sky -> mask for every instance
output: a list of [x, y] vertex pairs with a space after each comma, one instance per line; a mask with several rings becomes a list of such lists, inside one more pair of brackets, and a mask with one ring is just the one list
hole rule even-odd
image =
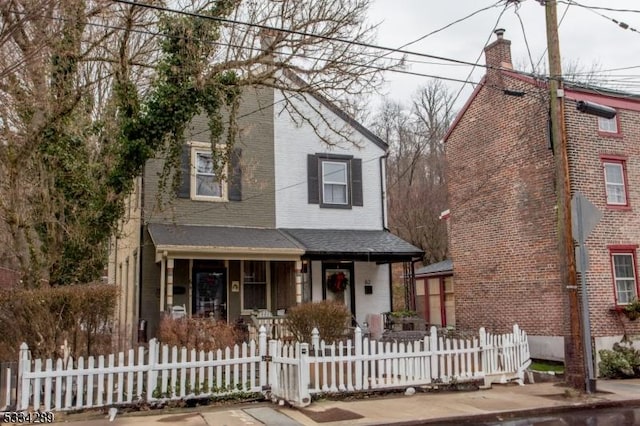
[[[369, 15], [370, 22], [379, 24], [377, 45], [396, 48], [482, 9], [487, 9], [405, 48], [409, 51], [476, 63], [485, 45], [495, 40], [494, 27], [506, 29], [504, 37], [511, 40], [512, 62], [517, 70], [532, 71], [532, 62], [543, 66], [547, 63], [546, 42], [545, 7], [535, 0], [509, 1], [509, 6], [505, 9], [506, 0], [373, 0]], [[640, 92], [640, 5], [640, 0], [561, 0], [558, 4], [558, 22], [564, 16], [559, 26], [560, 48], [563, 66], [568, 70], [568, 64], [577, 65], [583, 72], [598, 68], [609, 81], [604, 86], [620, 90]], [[465, 80], [471, 71], [471, 66], [463, 66], [416, 56], [407, 56], [407, 71]], [[388, 72], [386, 77], [388, 81], [382, 89], [386, 97], [407, 104], [420, 86], [428, 82], [429, 78]], [[472, 85], [445, 81], [453, 94], [460, 92], [455, 109], [460, 109], [473, 90]], [[484, 68], [476, 68], [469, 80], [478, 82], [484, 73]], [[636, 12], [627, 12], [593, 9], [594, 6], [616, 9], [630, 9]], [[612, 22], [611, 18], [626, 23], [630, 29], [624, 29]], [[611, 68], [636, 67], [628, 70], [605, 72]], [[437, 65], [431, 63], [414, 63], [409, 61], [441, 62]], [[482, 54], [478, 63], [484, 64], [485, 60]], [[373, 102], [381, 103], [379, 98]]]

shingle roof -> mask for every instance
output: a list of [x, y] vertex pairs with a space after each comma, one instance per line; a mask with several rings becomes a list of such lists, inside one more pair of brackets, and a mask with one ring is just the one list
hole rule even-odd
[[150, 223], [148, 229], [156, 249], [169, 246], [182, 250], [179, 246], [206, 249], [224, 248], [229, 249], [238, 248], [280, 250], [289, 252], [296, 250], [308, 257], [318, 259], [338, 258], [347, 260], [394, 261], [411, 260], [424, 254], [421, 250], [389, 232], [381, 230], [343, 230], [311, 229], [273, 229], [192, 225], [181, 225]]
[[422, 267], [422, 268], [415, 270], [414, 274], [417, 277], [421, 276], [425, 276], [444, 275], [449, 273], [453, 273], [453, 263], [451, 259], [445, 259], [443, 261]]
[[224, 247], [245, 247], [279, 249], [303, 249], [283, 233], [276, 229], [213, 226], [179, 225], [150, 223], [148, 226], [151, 237], [156, 246], [169, 245], [175, 246]]
[[338, 254], [344, 257], [366, 260], [388, 260], [402, 258], [409, 260], [414, 257], [423, 256], [423, 251], [388, 231], [378, 230], [351, 230], [317, 229], [281, 229], [296, 240], [305, 248], [307, 256], [321, 258]]

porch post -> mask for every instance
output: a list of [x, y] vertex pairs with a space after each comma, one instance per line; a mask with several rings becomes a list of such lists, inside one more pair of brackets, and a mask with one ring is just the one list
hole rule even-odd
[[301, 304], [303, 300], [302, 270], [302, 261], [299, 260], [295, 262], [295, 282], [296, 300], [296, 304]]
[[166, 260], [164, 254], [161, 259], [160, 283], [160, 311], [161, 313], [165, 311], [165, 291], [166, 281], [165, 277], [166, 265]]
[[170, 310], [173, 305], [173, 279], [174, 259], [169, 257], [167, 260], [167, 306]]

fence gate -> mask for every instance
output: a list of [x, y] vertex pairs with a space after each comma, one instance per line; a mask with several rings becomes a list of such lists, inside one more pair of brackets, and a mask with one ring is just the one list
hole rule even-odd
[[307, 406], [311, 403], [311, 399], [309, 389], [309, 364], [308, 360], [309, 348], [309, 344], [297, 342], [286, 344], [279, 340], [270, 340], [268, 350], [268, 372], [271, 396], [272, 400], [284, 400], [296, 407], [303, 407]]

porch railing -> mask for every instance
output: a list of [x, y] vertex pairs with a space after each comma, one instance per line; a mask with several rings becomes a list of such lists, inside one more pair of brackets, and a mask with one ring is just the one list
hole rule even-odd
[[251, 315], [251, 320], [248, 325], [249, 337], [250, 340], [256, 340], [259, 334], [260, 327], [265, 327], [266, 333], [268, 339], [283, 340], [290, 340], [293, 336], [286, 324], [286, 315], [273, 315], [270, 311], [262, 310], [256, 313]]

